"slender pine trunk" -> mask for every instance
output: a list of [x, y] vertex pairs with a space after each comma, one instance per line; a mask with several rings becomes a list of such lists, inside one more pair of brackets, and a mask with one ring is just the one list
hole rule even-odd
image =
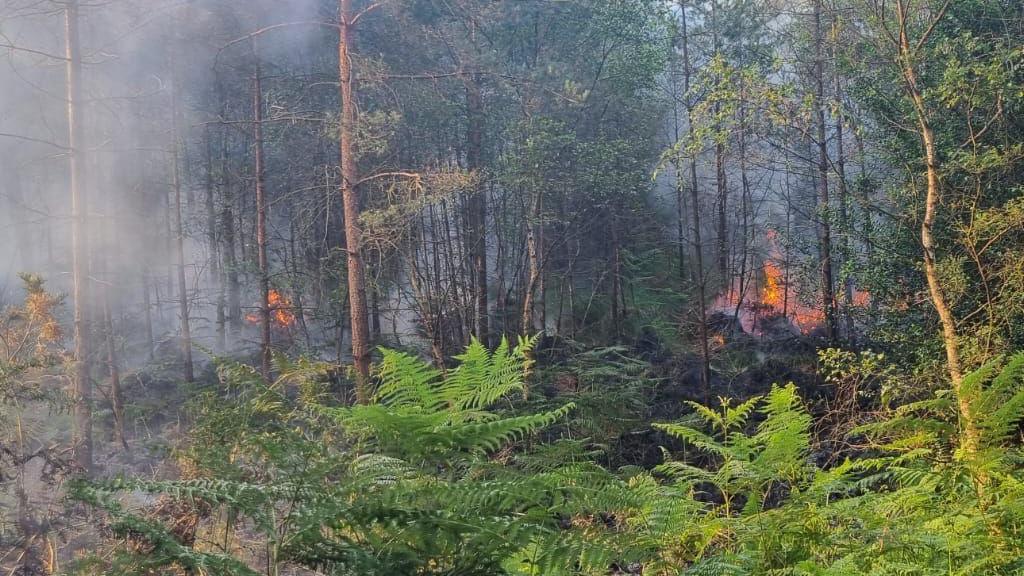
[[266, 231], [267, 213], [267, 204], [265, 196], [265, 182], [263, 128], [262, 75], [258, 53], [253, 40], [253, 51], [255, 66], [253, 81], [253, 132], [255, 156], [254, 175], [255, 182], [257, 259], [260, 295], [259, 319], [260, 323], [260, 363], [262, 376], [270, 378], [271, 368], [271, 319], [269, 287], [269, 264], [267, 256], [267, 235]]
[[338, 53], [339, 75], [339, 93], [341, 104], [340, 133], [341, 194], [344, 210], [351, 335], [351, 349], [357, 376], [356, 398], [362, 404], [369, 402], [370, 390], [370, 348], [365, 273], [362, 251], [362, 228], [359, 221], [360, 205], [357, 187], [359, 183], [358, 168], [356, 164], [355, 135], [356, 128], [355, 77], [353, 73], [351, 52], [353, 33], [351, 21], [353, 16], [351, 0], [339, 0], [339, 34]]

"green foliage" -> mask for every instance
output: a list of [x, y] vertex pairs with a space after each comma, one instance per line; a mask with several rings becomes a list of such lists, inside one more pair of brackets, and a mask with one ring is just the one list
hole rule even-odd
[[[971, 456], [960, 451], [953, 398], [948, 392], [895, 408], [889, 415], [852, 433], [869, 439], [864, 457], [823, 469], [809, 462], [811, 418], [801, 405], [792, 386], [774, 388], [766, 397], [734, 405], [723, 398], [720, 410], [698, 405], [692, 406], [704, 425], [676, 424], [658, 426], [700, 452], [699, 458], [668, 462], [659, 468], [704, 504], [684, 522], [675, 521], [686, 547], [661, 545], [662, 555], [670, 552], [690, 560], [689, 574], [1020, 574], [1022, 491], [1019, 448], [1009, 441], [1023, 415], [1021, 396], [1024, 392], [1024, 354], [1007, 359], [994, 361], [964, 378], [972, 410], [982, 427], [982, 453]], [[853, 358], [851, 368], [835, 367], [833, 374], [846, 373], [875, 358]], [[764, 418], [753, 426], [754, 415]]]
[[360, 446], [418, 464], [451, 465], [473, 455], [484, 455], [563, 418], [573, 407], [568, 405], [543, 413], [503, 417], [487, 409], [514, 393], [525, 394], [524, 378], [530, 365], [529, 354], [535, 340], [523, 340], [513, 349], [504, 338], [493, 354], [476, 340], [457, 359], [460, 364], [446, 375], [409, 354], [385, 350], [380, 368], [381, 382], [373, 405], [342, 408], [319, 408], [320, 412], [342, 426]]
[[[916, 117], [916, 105], [907, 90], [900, 62], [913, 67], [941, 169], [942, 206], [935, 226], [937, 257], [943, 288], [958, 320], [962, 352], [966, 364], [977, 367], [995, 355], [1020, 349], [1024, 343], [1022, 297], [1020, 208], [1022, 160], [1020, 112], [1024, 106], [1019, 32], [1003, 27], [1007, 4], [999, 0], [928, 1], [909, 11], [902, 28], [915, 48], [907, 61], [896, 55], [896, 44], [887, 39], [898, 20], [896, 7], [867, 10], [852, 16], [851, 28], [862, 30], [841, 47], [840, 65], [850, 82], [849, 93], [869, 119], [860, 125], [875, 128], [866, 134], [877, 140], [882, 160], [892, 166], [906, 167], [904, 178], [883, 189], [896, 213], [880, 217], [884, 225], [873, 230], [878, 255], [861, 278], [872, 295], [873, 306], [879, 309], [875, 338], [884, 343], [899, 362], [934, 374], [942, 360], [936, 319], [927, 308], [911, 305], [914, 295], [925, 288], [920, 268], [919, 231], [916, 226], [891, 226], [887, 223], [920, 221], [926, 159], [918, 132], [908, 120]], [[864, 62], [887, 63], [879, 66], [863, 66]]]
[[[681, 444], [682, 450], [651, 471], [629, 466], [612, 473], [598, 463], [604, 452], [568, 427], [564, 435], [538, 433], [556, 422], [566, 423], [573, 403], [530, 412], [521, 408], [533, 340], [522, 340], [514, 347], [504, 342], [493, 352], [474, 342], [446, 373], [407, 354], [384, 350], [375, 400], [367, 406], [333, 406], [323, 379], [331, 365], [278, 358], [279, 379], [266, 383], [253, 368], [221, 360], [219, 372], [226, 389], [197, 403], [194, 443], [182, 460], [187, 479], [176, 481], [115, 480], [74, 486], [72, 496], [106, 512], [112, 535], [126, 543], [100, 567], [117, 573], [144, 574], [170, 565], [200, 573], [249, 575], [265, 560], [275, 568], [302, 567], [328, 574], [601, 574], [640, 569], [645, 574], [921, 574], [1018, 574], [1023, 567], [1024, 477], [1016, 435], [1024, 410], [1024, 353], [992, 361], [964, 378], [961, 391], [982, 433], [979, 453], [962, 451], [955, 396], [947, 390], [891, 408], [849, 434], [861, 448], [840, 465], [817, 465], [813, 418], [791, 383], [742, 402], [721, 398], [715, 407], [689, 402], [689, 417], [654, 427]], [[880, 356], [829, 350], [820, 355], [827, 376], [833, 383], [884, 383], [895, 377]], [[630, 370], [629, 361], [614, 363], [615, 351], [606, 350], [576, 363], [577, 393]], [[255, 558], [240, 545], [242, 539], [258, 541], [266, 558]]]
[[[747, 513], [761, 511], [764, 500], [776, 483], [783, 483], [792, 488], [808, 476], [807, 455], [810, 449], [810, 417], [800, 401], [794, 385], [776, 387], [765, 397], [755, 397], [734, 406], [726, 399], [720, 399], [722, 407], [717, 411], [697, 403], [689, 403], [711, 434], [685, 424], [659, 424], [655, 427], [710, 456], [716, 464], [710, 467], [702, 467], [678, 461], [669, 461], [659, 467], [658, 471], [678, 480], [710, 486], [715, 492], [712, 497], [721, 499], [722, 513], [729, 517], [735, 505], [740, 502]], [[753, 434], [746, 434], [744, 430], [759, 404], [764, 419]]]
[[541, 367], [537, 379], [538, 393], [532, 395], [528, 410], [548, 410], [570, 400], [575, 407], [563, 423], [548, 432], [564, 437], [584, 439], [589, 449], [595, 452], [595, 458], [613, 468], [626, 463], [640, 460], [655, 447], [646, 445], [646, 434], [651, 414], [658, 409], [657, 392], [661, 380], [653, 377], [651, 363], [638, 357], [626, 346], [615, 346], [588, 348], [575, 341], [564, 341], [555, 354], [565, 354], [565, 358]]
[[137, 554], [120, 555], [115, 563], [120, 573], [141, 573], [163, 565], [221, 574], [248, 574], [254, 562], [231, 537], [216, 551], [189, 544], [171, 529], [180, 521], [137, 511], [139, 493], [193, 504], [199, 533], [257, 535], [273, 565], [300, 566], [332, 574], [524, 574], [603, 573], [619, 553], [615, 531], [595, 517], [630, 499], [624, 484], [592, 462], [577, 443], [561, 442], [526, 450], [524, 439], [567, 415], [572, 404], [536, 414], [504, 415], [496, 407], [523, 395], [533, 340], [521, 340], [515, 348], [504, 342], [493, 352], [474, 342], [446, 375], [410, 355], [386, 350], [379, 372], [380, 384], [373, 403], [365, 406], [331, 406], [318, 383], [328, 365], [277, 359], [282, 377], [267, 383], [250, 367], [221, 360], [219, 372], [229, 396], [208, 393], [195, 409], [194, 445], [186, 452], [183, 466], [194, 478], [180, 481], [148, 482], [124, 479], [76, 486], [74, 496], [106, 511], [113, 534], [134, 544]]

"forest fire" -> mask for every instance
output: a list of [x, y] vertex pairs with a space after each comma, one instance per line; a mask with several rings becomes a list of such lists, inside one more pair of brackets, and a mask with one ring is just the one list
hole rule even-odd
[[786, 281], [785, 275], [776, 263], [766, 259], [760, 272], [760, 287], [745, 286], [743, 290], [736, 286], [718, 297], [712, 309], [730, 316], [735, 315], [740, 327], [746, 333], [758, 336], [765, 336], [767, 322], [777, 318], [787, 318], [790, 331], [808, 334], [821, 325], [825, 317], [821, 311], [802, 303], [796, 288]]
[[[808, 334], [821, 327], [824, 321], [824, 313], [817, 307], [805, 303], [806, 294], [794, 283], [790, 282], [789, 276], [779, 264], [785, 261], [778, 247], [775, 232], [770, 230], [767, 235], [769, 254], [762, 264], [759, 277], [752, 279], [753, 287], [750, 282], [742, 286], [738, 282], [726, 292], [716, 299], [713, 310], [735, 316], [744, 332], [758, 336], [765, 335], [767, 322], [779, 318], [786, 318], [788, 327], [793, 332]], [[862, 305], [870, 299], [866, 292], [854, 291], [854, 305]]]
[[[273, 326], [281, 328], [286, 328], [292, 326], [296, 320], [293, 310], [293, 305], [290, 299], [277, 290], [271, 289], [268, 294], [268, 301], [270, 313], [270, 319]], [[261, 315], [259, 311], [247, 313], [246, 320], [251, 323], [256, 324], [261, 322]]]
[[770, 261], [766, 261], [763, 268], [764, 278], [764, 287], [762, 291], [761, 303], [768, 307], [779, 309], [783, 307], [785, 298], [783, 292], [784, 281], [782, 273], [774, 263]]
[[0, 0], [0, 576], [135, 574], [555, 574], [645, 576], [694, 573], [1024, 575], [1024, 0], [757, 1], [739, 0]]

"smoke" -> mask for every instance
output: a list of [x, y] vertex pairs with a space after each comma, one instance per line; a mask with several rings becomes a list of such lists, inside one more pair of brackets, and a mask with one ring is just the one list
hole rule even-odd
[[[86, 182], [92, 285], [105, 291], [117, 310], [118, 330], [135, 346], [132, 355], [148, 356], [144, 325], [151, 324], [156, 342], [173, 340], [178, 329], [176, 285], [171, 281], [175, 265], [173, 205], [175, 143], [183, 202], [186, 270], [191, 319], [197, 342], [210, 347], [215, 343], [214, 303], [218, 295], [213, 270], [224, 267], [210, 251], [206, 196], [208, 186], [216, 187], [215, 216], [222, 214], [221, 198], [230, 197], [240, 208], [251, 201], [251, 177], [245, 166], [249, 153], [250, 85], [254, 62], [250, 42], [232, 42], [266, 26], [333, 18], [332, 3], [313, 0], [218, 2], [199, 0], [116, 0], [102, 3], [81, 3], [81, 28], [85, 129], [87, 145]], [[67, 293], [70, 288], [71, 250], [63, 2], [5, 0], [0, 8], [0, 276], [0, 297], [9, 302], [20, 298], [18, 272], [42, 273], [51, 290]], [[254, 40], [267, 82], [265, 98], [270, 113], [293, 103], [278, 102], [282, 71], [297, 69], [326, 81], [331, 68], [329, 51], [321, 56], [325, 31], [306, 24], [276, 28]], [[291, 234], [287, 209], [271, 209], [272, 241], [286, 244]], [[251, 234], [241, 224], [238, 257], [251, 253]], [[267, 185], [280, 197], [291, 184], [271, 175]], [[286, 160], [272, 150], [268, 175]], [[240, 160], [225, 166], [220, 160], [221, 148]], [[172, 110], [172, 91], [176, 91], [179, 112]], [[253, 304], [253, 294], [242, 294], [243, 304]]]

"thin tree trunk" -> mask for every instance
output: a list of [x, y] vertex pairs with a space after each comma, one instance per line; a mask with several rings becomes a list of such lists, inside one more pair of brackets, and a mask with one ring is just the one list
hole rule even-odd
[[223, 283], [219, 245], [217, 237], [217, 218], [215, 204], [215, 196], [213, 166], [212, 146], [209, 125], [204, 131], [206, 163], [205, 184], [205, 202], [207, 233], [207, 241], [210, 261], [211, 279], [217, 292], [215, 304], [216, 348], [220, 353], [225, 349], [226, 335]]
[[105, 287], [103, 297], [103, 317], [109, 378], [111, 408], [113, 415], [115, 436], [126, 453], [130, 452], [126, 437], [124, 416], [123, 397], [117, 351], [114, 336], [114, 331], [109, 293], [109, 287]]
[[506, 221], [504, 217], [507, 204], [504, 193], [500, 195], [501, 202], [494, 212], [495, 230], [495, 251], [494, 266], [496, 294], [496, 315], [499, 319], [502, 332], [508, 332], [510, 323], [508, 315], [509, 309], [507, 301], [507, 287], [504, 262], [506, 262], [508, 253], [502, 232]]
[[[855, 339], [853, 315], [854, 285], [852, 276], [848, 271], [853, 268], [849, 265], [853, 256], [850, 245], [851, 229], [849, 199], [846, 177], [845, 162], [843, 109], [841, 81], [838, 66], [833, 67], [833, 97], [834, 101], [836, 156], [835, 166], [836, 174], [836, 192], [839, 204], [839, 214], [841, 229], [840, 250], [842, 261], [842, 267], [846, 270], [843, 280], [844, 325], [847, 340]], [[839, 26], [838, 15], [833, 12], [832, 27], [832, 56], [835, 63], [838, 58]]]
[[[720, 137], [716, 139], [714, 150], [716, 173], [717, 233], [717, 260], [720, 285], [728, 290], [730, 286], [728, 229], [727, 209], [728, 197], [727, 178], [725, 166], [725, 146]], [[718, 4], [717, 0], [713, 0], [711, 7], [713, 51], [716, 57], [720, 54], [720, 36], [718, 26], [717, 8]], [[717, 99], [713, 105], [713, 113], [716, 119], [721, 116], [721, 106]], [[717, 81], [721, 81], [720, 77]]]
[[[919, 89], [909, 41], [906, 31], [905, 14], [899, 11], [899, 62], [904, 79], [907, 93], [914, 105], [919, 128], [926, 169], [926, 187], [925, 210], [920, 231], [926, 278], [931, 299], [940, 320], [949, 376], [956, 395], [963, 434], [961, 442], [962, 449], [971, 456], [977, 454], [981, 447], [981, 434], [972, 412], [971, 401], [962, 391], [963, 373], [955, 317], [943, 290], [937, 267], [937, 245], [933, 231], [939, 207], [941, 188], [939, 173], [941, 168], [926, 105]], [[979, 484], [985, 484], [985, 477], [980, 477]]]
[[751, 192], [746, 155], [748, 150], [747, 145], [747, 115], [746, 100], [747, 94], [742, 89], [740, 95], [741, 101], [739, 111], [739, 159], [741, 179], [741, 210], [739, 260], [739, 274], [736, 292], [736, 307], [734, 311], [734, 317], [739, 319], [740, 311], [744, 303], [744, 298], [748, 282], [748, 263], [750, 248], [750, 222], [752, 205]]
[[[707, 283], [703, 260], [703, 249], [701, 225], [699, 184], [695, 156], [690, 157], [690, 199], [692, 215], [692, 236], [694, 247], [694, 259], [693, 270], [698, 293], [698, 326], [701, 357], [700, 378], [706, 400], [710, 398], [710, 369], [707, 314]], [[692, 71], [688, 45], [688, 33], [685, 1], [680, 1], [684, 73], [684, 92], [689, 94]], [[687, 97], [686, 104], [688, 127], [688, 136], [692, 142], [695, 138], [695, 131], [692, 104]]]
[[[874, 224], [872, 210], [872, 196], [871, 191], [867, 186], [868, 182], [867, 155], [863, 140], [858, 134], [857, 126], [853, 122], [851, 116], [852, 132], [856, 149], [858, 169], [858, 184], [854, 192], [859, 207], [862, 212], [863, 219], [861, 236], [864, 243], [864, 258], [868, 266], [874, 265]], [[876, 300], [872, 299], [872, 308], [877, 305]]]
[[302, 287], [304, 283], [298, 281], [302, 276], [300, 269], [300, 260], [297, 245], [299, 230], [296, 220], [295, 210], [289, 210], [290, 231], [289, 238], [289, 244], [291, 256], [292, 275], [295, 280], [294, 288], [292, 296], [293, 300], [293, 314], [295, 321], [302, 333], [307, 350], [312, 348], [312, 340], [305, 316], [305, 297]]
[[537, 190], [531, 203], [531, 210], [527, 217], [526, 236], [526, 241], [528, 265], [528, 276], [524, 294], [521, 323], [523, 335], [528, 335], [538, 330], [535, 308], [536, 294], [539, 288], [542, 274], [541, 265], [541, 252], [542, 248], [540, 235], [541, 221], [541, 192]]
[[609, 237], [610, 241], [608, 258], [610, 258], [611, 266], [610, 298], [611, 306], [612, 336], [616, 342], [621, 335], [621, 320], [620, 299], [622, 295], [620, 248], [617, 219], [614, 208], [609, 214]]
[[[444, 369], [443, 338], [441, 331], [441, 320], [440, 301], [432, 295], [440, 293], [440, 257], [438, 253], [435, 232], [437, 227], [434, 206], [430, 205], [425, 213], [421, 212], [419, 218], [419, 224], [411, 233], [416, 238], [413, 252], [408, 259], [409, 277], [419, 315], [422, 320], [425, 335], [430, 344], [432, 360], [438, 369]], [[418, 263], [420, 250], [423, 250], [423, 260], [427, 270], [423, 273]], [[427, 215], [430, 222], [430, 243], [427, 242]]]
[[73, 322], [74, 326], [75, 358], [71, 396], [73, 404], [73, 457], [76, 465], [85, 475], [91, 475], [93, 466], [92, 441], [92, 390], [90, 377], [89, 312], [88, 261], [89, 263], [86, 180], [84, 172], [86, 164], [83, 126], [84, 116], [81, 81], [82, 64], [79, 33], [79, 0], [68, 0], [65, 6], [66, 34], [66, 89], [70, 158], [70, 191], [72, 207], [72, 296], [74, 303]]
[[112, 269], [111, 262], [117, 260], [118, 243], [116, 235], [117, 227], [116, 207], [112, 194], [113, 189], [108, 180], [102, 188], [106, 191], [102, 196], [101, 212], [105, 220], [99, 228], [95, 231], [94, 245], [99, 249], [94, 252], [96, 274], [100, 279], [98, 283], [100, 316], [98, 320], [102, 328], [102, 335], [104, 340], [109, 390], [109, 399], [112, 413], [115, 439], [120, 442], [126, 455], [130, 455], [125, 430], [123, 393], [121, 387], [121, 378], [112, 307], [112, 291], [114, 300], [118, 302], [116, 274]]
[[174, 200], [172, 211], [174, 217], [175, 251], [181, 337], [180, 341], [185, 381], [190, 383], [194, 381], [191, 334], [189, 318], [189, 305], [186, 279], [181, 177], [179, 151], [182, 139], [179, 123], [178, 82], [174, 50], [172, 46], [171, 53], [172, 82], [171, 91], [172, 136], [172, 181]]
[[233, 340], [237, 340], [240, 335], [242, 326], [241, 317], [241, 307], [240, 284], [238, 272], [238, 264], [236, 255], [235, 226], [233, 212], [231, 206], [232, 202], [231, 198], [226, 198], [221, 218], [221, 224], [223, 232], [225, 265], [227, 280], [227, 306], [228, 324]]
[[152, 317], [152, 306], [150, 294], [151, 289], [150, 272], [149, 267], [143, 264], [142, 275], [142, 288], [143, 296], [144, 322], [147, 346], [147, 359], [152, 361], [155, 348], [155, 344]]
[[535, 311], [537, 315], [535, 330], [541, 333], [547, 329], [547, 305], [548, 301], [547, 290], [547, 279], [545, 273], [545, 266], [548, 256], [546, 238], [546, 227], [542, 219], [545, 197], [540, 195], [540, 209], [538, 216], [536, 233], [537, 237], [537, 259], [537, 277], [536, 292], [539, 297], [539, 301], [535, 303]]
[[339, 0], [339, 39], [338, 50], [339, 72], [339, 93], [341, 104], [340, 135], [341, 192], [344, 212], [347, 254], [349, 301], [350, 305], [352, 354], [357, 376], [356, 398], [362, 405], [369, 401], [370, 354], [368, 316], [365, 281], [365, 272], [362, 251], [362, 231], [359, 219], [360, 210], [357, 186], [359, 182], [358, 169], [356, 164], [355, 137], [356, 124], [355, 79], [350, 52], [352, 45], [352, 0]]
[[[677, 153], [673, 162], [675, 177], [675, 187], [677, 206], [677, 232], [678, 252], [677, 259], [678, 273], [681, 281], [685, 282], [687, 274], [686, 261], [687, 242], [686, 233], [687, 217], [685, 189], [683, 174], [682, 155]], [[681, 150], [680, 139], [680, 122], [678, 106], [678, 99], [673, 102], [673, 122], [674, 142]], [[672, 72], [671, 76], [673, 96], [678, 94], [677, 76]], [[688, 98], [690, 94], [682, 94], [684, 100]]]
[[[172, 300], [175, 288], [174, 286], [175, 272], [175, 252], [174, 243], [175, 233], [172, 213], [173, 209], [169, 193], [161, 194], [164, 205], [164, 221], [166, 233], [166, 260], [167, 264], [166, 285], [164, 295], [164, 299], [169, 302]], [[158, 287], [157, 294], [157, 302], [160, 313], [162, 319], [164, 315], [159, 289]]]
[[259, 313], [261, 338], [260, 359], [261, 373], [266, 378], [270, 378], [271, 368], [271, 330], [269, 292], [269, 274], [267, 254], [267, 238], [266, 229], [267, 207], [264, 185], [264, 167], [262, 82], [259, 58], [254, 41], [252, 45], [255, 65], [253, 84], [253, 130], [255, 157], [254, 162], [255, 199], [256, 203], [256, 236], [260, 297], [260, 306]]
[[473, 74], [466, 83], [467, 115], [468, 119], [467, 138], [467, 168], [474, 176], [476, 185], [467, 198], [466, 207], [469, 232], [469, 254], [472, 260], [475, 313], [474, 336], [485, 345], [489, 345], [489, 325], [486, 228], [487, 209], [484, 176], [481, 171], [482, 165], [482, 146], [484, 118], [479, 75]]
[[448, 203], [446, 199], [441, 199], [441, 217], [444, 230], [443, 244], [444, 248], [444, 258], [447, 280], [448, 292], [451, 296], [452, 304], [450, 308], [454, 322], [450, 323], [454, 332], [452, 341], [468, 345], [467, 333], [469, 321], [466, 315], [471, 310], [468, 299], [464, 297], [466, 292], [465, 283], [461, 280], [465, 278], [465, 274], [459, 275], [460, 268], [456, 263], [455, 255], [456, 251], [449, 214]]
[[836, 308], [832, 260], [831, 233], [831, 214], [828, 181], [829, 163], [825, 116], [823, 30], [822, 23], [822, 0], [815, 0], [814, 6], [815, 46], [815, 98], [818, 157], [818, 232], [820, 259], [820, 284], [827, 340], [832, 341], [836, 339]]
[[222, 272], [222, 280], [227, 280], [221, 288], [221, 298], [226, 290], [227, 308], [227, 324], [234, 344], [241, 335], [242, 321], [240, 288], [236, 250], [236, 239], [235, 220], [233, 212], [234, 196], [229, 190], [228, 169], [228, 135], [225, 134], [221, 150], [221, 171], [220, 186], [223, 206], [220, 215], [219, 223], [223, 245], [221, 251], [223, 259]]

